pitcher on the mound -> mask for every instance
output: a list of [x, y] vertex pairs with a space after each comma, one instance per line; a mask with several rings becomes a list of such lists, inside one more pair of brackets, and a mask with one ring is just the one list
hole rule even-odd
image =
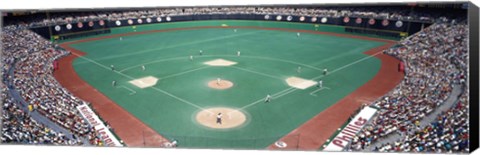
[[217, 78], [217, 85], [220, 85], [221, 79], [219, 78]]
[[222, 124], [222, 113], [218, 113], [216, 117], [216, 123], [218, 124]]

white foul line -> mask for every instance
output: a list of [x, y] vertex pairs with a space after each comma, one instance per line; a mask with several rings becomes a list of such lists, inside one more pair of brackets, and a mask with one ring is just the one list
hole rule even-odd
[[325, 89], [331, 89], [327, 87], [323, 87], [321, 88], [311, 92], [310, 95], [316, 96], [318, 96], [314, 94], [317, 92]]
[[[365, 57], [363, 58], [346, 65], [343, 66], [334, 70], [327, 74], [329, 75], [333, 73], [337, 72], [348, 67], [358, 63], [375, 56], [383, 52], [383, 50], [367, 57]], [[297, 90], [292, 87], [290, 88], [288, 88], [279, 92], [274, 95], [272, 95], [272, 98], [280, 98], [281, 97], [289, 94]], [[240, 108], [237, 110], [243, 110], [249, 107], [259, 103], [259, 101], [263, 100], [264, 98], [261, 99], [256, 101]], [[315, 77], [309, 80], [314, 80], [325, 76], [327, 76], [322, 74], [322, 75]], [[275, 97], [275, 95], [279, 95], [277, 96]], [[294, 90], [291, 90], [292, 89]], [[285, 92], [286, 91], [288, 92]]]
[[137, 92], [127, 87], [123, 86], [119, 86], [115, 88], [123, 88], [129, 90], [131, 93], [128, 95], [132, 95], [136, 93]]
[[[165, 91], [155, 87], [149, 87], [162, 93], [185, 103], [200, 109], [203, 110], [210, 112], [208, 113], [214, 113], [212, 112], [207, 110], [197, 105], [185, 100], [178, 97]], [[95, 64], [104, 68], [104, 69], [111, 70], [111, 69], [95, 61], [85, 57], [79, 55], [72, 52], [70, 52], [80, 58], [87, 60]], [[115, 70], [112, 70], [116, 73], [131, 79], [131, 80], [136, 79], [132, 77]]]

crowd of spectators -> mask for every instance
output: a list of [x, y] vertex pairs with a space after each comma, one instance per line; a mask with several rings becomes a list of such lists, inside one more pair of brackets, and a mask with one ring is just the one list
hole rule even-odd
[[66, 137], [64, 133], [54, 131], [50, 129], [43, 124], [39, 123], [29, 116], [28, 112], [23, 111], [22, 109], [17, 106], [21, 105], [17, 101], [7, 94], [7, 89], [4, 84], [2, 90], [1, 95], [3, 107], [2, 112], [2, 132], [1, 141], [4, 143], [32, 144], [59, 145], [82, 145], [82, 141], [79, 139], [70, 139]]
[[[405, 78], [399, 86], [372, 105], [380, 109], [378, 113], [352, 141], [349, 150], [359, 151], [368, 148], [374, 148], [366, 151], [450, 152], [468, 152], [468, 101], [466, 81], [468, 70], [467, 36], [468, 32], [467, 25], [435, 24], [400, 42], [401, 46], [384, 52], [402, 60], [406, 67]], [[98, 20], [119, 20], [135, 18], [200, 14], [272, 14], [310, 16], [342, 17], [346, 16], [391, 19], [406, 19], [431, 20], [433, 16], [426, 15], [418, 16], [404, 10], [393, 11], [383, 10], [373, 10], [343, 7], [339, 8], [297, 8], [275, 7], [197, 7], [193, 8], [153, 9], [129, 11], [80, 12], [70, 13], [52, 13], [51, 19], [47, 19], [43, 14], [29, 22], [16, 21], [17, 25], [4, 27], [2, 33], [3, 46], [2, 59], [4, 66], [2, 70], [3, 84], [7, 83], [7, 79], [12, 79], [13, 87], [7, 89], [17, 89], [32, 111], [37, 111], [52, 121], [68, 130], [74, 135], [88, 139], [91, 145], [101, 145], [101, 140], [94, 131], [81, 116], [75, 107], [86, 103], [75, 97], [62, 87], [52, 76], [53, 67], [52, 62], [56, 59], [67, 54], [67, 51], [58, 50], [48, 41], [28, 30], [20, 29], [26, 26], [51, 25]], [[78, 139], [68, 139], [61, 133], [53, 131], [42, 124], [38, 123], [19, 107], [20, 103], [6, 93], [7, 88], [2, 86], [3, 118], [2, 142], [10, 142], [40, 144], [48, 144], [83, 145]], [[458, 102], [453, 108], [441, 113], [436, 121], [423, 128], [419, 125], [421, 120], [434, 111], [448, 98], [454, 85], [463, 85], [463, 92]], [[392, 134], [400, 134], [403, 139], [392, 144], [388, 143], [381, 146], [370, 146], [375, 142], [387, 137]], [[6, 73], [12, 65], [16, 64], [13, 77]], [[447, 17], [435, 17], [435, 19], [444, 19]]]
[[382, 19], [401, 20], [412, 20], [428, 22], [433, 22], [437, 19], [441, 19], [444, 21], [448, 21], [455, 18], [456, 13], [450, 11], [446, 15], [444, 11], [432, 10], [425, 12], [420, 11], [418, 14], [407, 6], [393, 6], [371, 7], [297, 7], [239, 7], [196, 7], [174, 8], [139, 9], [135, 10], [107, 11], [85, 12], [52, 12], [49, 19], [44, 13], [36, 13], [30, 16], [23, 21], [19, 18], [13, 19], [13, 24], [17, 25], [30, 26], [28, 27], [38, 26], [57, 25], [71, 23], [92, 21], [105, 20], [119, 20], [143, 18], [151, 17], [152, 18], [168, 16], [187, 15], [212, 14], [257, 14], [310, 16], [338, 18], [343, 17], [356, 17]]
[[[413, 151], [420, 152], [424, 151], [431, 152], [467, 152], [468, 148], [465, 144], [465, 134], [468, 138], [468, 112], [464, 111], [468, 109], [468, 102], [465, 97], [467, 89], [466, 85], [467, 61], [468, 63], [467, 41], [468, 27], [464, 24], [455, 25], [445, 24], [434, 24], [428, 28], [406, 39], [401, 42], [401, 47], [386, 50], [385, 53], [392, 55], [404, 61], [407, 67], [404, 79], [399, 86], [380, 100], [372, 104], [380, 109], [377, 116], [373, 118], [367, 126], [355, 137], [350, 146], [350, 150], [358, 151], [367, 149], [371, 144], [392, 134], [399, 134], [404, 140], [392, 144], [388, 143], [383, 146], [372, 146], [376, 149], [366, 151]], [[454, 84], [461, 85], [464, 96], [461, 99], [457, 106], [439, 116], [440, 120], [423, 129], [420, 126], [420, 121], [442, 104], [448, 98], [452, 91]], [[452, 120], [457, 122], [452, 124]]]
[[[2, 60], [5, 66], [2, 72], [4, 79], [3, 84], [9, 86], [8, 88], [17, 90], [27, 104], [29, 111], [37, 111], [56, 124], [66, 129], [74, 135], [88, 139], [90, 144], [97, 145], [103, 143], [97, 135], [93, 129], [80, 114], [76, 108], [77, 106], [85, 103], [72, 95], [57, 82], [52, 75], [53, 67], [53, 60], [69, 53], [61, 50], [55, 50], [55, 47], [49, 42], [30, 30], [19, 30], [12, 26], [7, 26], [2, 31], [2, 45], [3, 49], [2, 54]], [[18, 98], [17, 101], [10, 102], [18, 104], [7, 104], [4, 108], [11, 108], [13, 111], [21, 104]], [[15, 126], [4, 126], [4, 132], [11, 131], [17, 131]], [[15, 64], [14, 74], [12, 76], [6, 72]], [[19, 112], [14, 114], [26, 117], [25, 112]], [[8, 120], [4, 120], [4, 124], [17, 124]], [[9, 78], [13, 82], [11, 87], [7, 84]], [[43, 124], [35, 128], [23, 128], [26, 129], [32, 129], [43, 128]], [[31, 125], [38, 125], [36, 122]], [[24, 131], [28, 133], [33, 131]]]

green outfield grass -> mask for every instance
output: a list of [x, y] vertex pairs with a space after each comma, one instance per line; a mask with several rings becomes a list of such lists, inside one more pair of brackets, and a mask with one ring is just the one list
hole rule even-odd
[[[122, 41], [116, 38], [74, 44], [70, 46], [86, 53], [85, 58], [77, 58], [73, 64], [76, 72], [84, 80], [165, 137], [178, 140], [180, 147], [235, 148], [265, 148], [277, 140], [335, 103], [371, 79], [378, 71], [381, 65], [380, 60], [373, 57], [366, 59], [365, 51], [384, 44], [385, 43], [325, 35], [303, 33], [298, 38], [295, 32], [253, 29], [239, 29], [235, 32], [228, 28], [211, 28], [203, 29], [174, 31], [127, 36], [122, 37]], [[203, 108], [228, 107], [242, 110], [247, 116], [247, 123], [239, 127], [231, 129], [211, 129], [198, 124], [194, 119], [195, 114]], [[137, 26], [138, 31], [199, 26], [217, 26], [221, 23], [238, 26], [256, 26], [312, 29], [312, 24], [293, 26], [285, 23], [234, 21], [210, 21], [206, 22], [186, 22]], [[284, 91], [291, 90], [284, 79], [292, 76], [300, 77], [306, 79], [323, 80], [323, 86], [330, 88], [317, 91], [316, 86], [304, 90]], [[127, 82], [144, 76], [153, 76], [160, 79], [154, 87], [141, 89]], [[215, 90], [207, 87], [206, 83], [219, 77], [235, 83], [234, 87], [226, 90]], [[225, 67], [205, 66], [203, 62], [219, 58], [236, 62], [235, 66]], [[255, 102], [263, 99], [268, 94], [275, 95], [271, 103]], [[114, 33], [131, 32], [131, 28], [114, 29]], [[321, 76], [325, 67], [332, 73], [325, 77]], [[336, 32], [337, 27], [321, 29], [323, 31]], [[114, 79], [120, 87], [114, 88], [111, 84]], [[111, 71], [109, 65], [114, 65], [118, 72]], [[236, 51], [241, 51], [241, 57], [236, 56]], [[301, 73], [296, 72], [299, 65], [302, 69]], [[145, 65], [146, 70], [142, 71], [140, 65]], [[194, 61], [189, 60], [190, 55], [194, 55]], [[203, 50], [203, 55], [199, 56], [199, 50]], [[276, 93], [286, 92], [283, 96]]]

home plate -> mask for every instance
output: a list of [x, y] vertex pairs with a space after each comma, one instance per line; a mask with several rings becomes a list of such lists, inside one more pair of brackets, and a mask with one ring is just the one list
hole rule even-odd
[[143, 89], [144, 88], [150, 87], [155, 85], [157, 83], [158, 79], [158, 78], [152, 76], [149, 76], [145, 77], [129, 81], [129, 83], [130, 83], [138, 87]]
[[209, 61], [205, 62], [204, 63], [204, 64], [212, 66], [229, 66], [237, 64], [237, 62], [235, 62], [227, 60], [221, 59], [216, 59], [214, 60]]
[[297, 77], [290, 77], [286, 79], [287, 84], [290, 86], [298, 89], [303, 89], [301, 90], [308, 88], [317, 84], [317, 82], [310, 80], [305, 79]]

